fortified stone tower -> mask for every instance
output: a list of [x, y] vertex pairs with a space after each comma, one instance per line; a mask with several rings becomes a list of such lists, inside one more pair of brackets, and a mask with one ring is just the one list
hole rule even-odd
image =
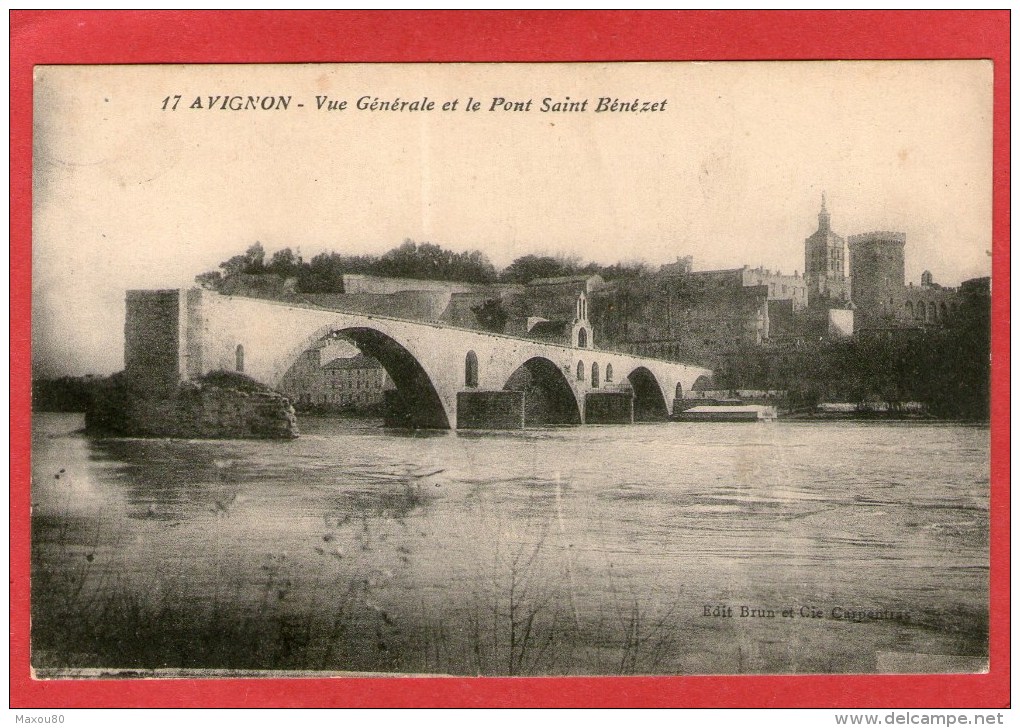
[[849, 236], [850, 263], [852, 280], [852, 298], [857, 310], [858, 328], [872, 324], [889, 305], [890, 297], [894, 297], [903, 290], [905, 279], [904, 264], [905, 232], [877, 231]]
[[826, 201], [823, 193], [821, 209], [818, 216], [818, 230], [805, 240], [805, 279], [808, 291], [808, 303], [811, 307], [820, 299], [841, 302], [849, 300], [850, 294], [850, 283], [846, 275], [845, 262], [845, 240], [830, 229], [830, 215], [826, 208]]

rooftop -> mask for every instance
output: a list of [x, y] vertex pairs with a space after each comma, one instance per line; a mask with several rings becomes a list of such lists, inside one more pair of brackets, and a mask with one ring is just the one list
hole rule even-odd
[[347, 358], [338, 357], [323, 365], [322, 369], [335, 370], [374, 369], [382, 369], [381, 363], [371, 357], [360, 353], [353, 357]]
[[598, 274], [581, 274], [577, 275], [544, 278], [537, 278], [530, 281], [528, 285], [552, 285], [572, 283], [587, 283], [593, 279], [598, 279], [601, 283], [602, 279]]
[[870, 240], [888, 242], [906, 243], [906, 235], [904, 232], [888, 231], [872, 231], [864, 233], [851, 235], [848, 237], [849, 242], [856, 242]]

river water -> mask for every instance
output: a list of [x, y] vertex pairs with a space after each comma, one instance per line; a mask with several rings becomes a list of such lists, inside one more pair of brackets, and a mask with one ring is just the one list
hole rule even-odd
[[403, 432], [381, 429], [376, 422], [303, 418], [301, 438], [291, 442], [95, 439], [83, 435], [81, 415], [36, 414], [33, 419], [33, 664], [43, 668], [211, 668], [450, 674], [710, 674], [976, 670], [987, 656], [989, 429], [948, 424], [800, 422], [745, 424], [672, 423], [540, 429], [507, 433]]

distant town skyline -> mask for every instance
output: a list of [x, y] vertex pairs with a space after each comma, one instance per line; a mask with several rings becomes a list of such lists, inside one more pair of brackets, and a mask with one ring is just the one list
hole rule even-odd
[[[38, 376], [114, 372], [122, 366], [124, 290], [182, 286], [258, 241], [270, 252], [290, 246], [308, 259], [318, 253], [379, 254], [410, 238], [456, 251], [480, 249], [499, 269], [525, 254], [574, 256], [603, 264], [640, 260], [654, 267], [691, 254], [696, 271], [749, 266], [804, 273], [804, 239], [814, 233], [823, 190], [834, 231], [845, 237], [878, 229], [906, 233], [906, 280], [917, 283], [925, 269], [945, 286], [991, 271], [991, 64], [981, 61], [930, 62], [458, 65], [42, 67], [36, 71], [33, 254], [33, 368]], [[318, 111], [316, 96], [355, 100], [365, 94], [382, 99], [453, 98], [535, 98], [533, 111], [425, 112]], [[177, 94], [187, 100], [234, 92], [286, 94], [307, 108], [281, 111], [162, 110], [163, 100]], [[662, 112], [607, 114], [538, 112], [541, 98], [569, 98], [669, 98]]]
[[[480, 245], [474, 248], [451, 248], [438, 240], [413, 239], [409, 236], [377, 249], [360, 249], [354, 253], [342, 245], [320, 248], [310, 253], [298, 246], [269, 244], [259, 239], [240, 245], [229, 257], [243, 253], [256, 243], [264, 248], [267, 263], [275, 252], [289, 248], [306, 262], [317, 255], [334, 253], [348, 255], [380, 256], [409, 240], [417, 244], [434, 244], [454, 252], [478, 250], [486, 254], [498, 272], [506, 268], [517, 259], [527, 256], [548, 257], [577, 262], [581, 267], [591, 263], [608, 266], [618, 263], [644, 263], [653, 271], [664, 265], [675, 263], [687, 257], [692, 259], [692, 271], [726, 270], [744, 267], [760, 267], [787, 274], [803, 274], [806, 261], [804, 257], [804, 239], [789, 247], [798, 248], [800, 260], [791, 267], [784, 268], [766, 261], [752, 262], [735, 259], [740, 253], [732, 253], [729, 263], [718, 254], [711, 259], [724, 261], [713, 267], [707, 267], [691, 254], [678, 250], [673, 258], [652, 261], [637, 255], [622, 255], [618, 258], [597, 260], [572, 251], [557, 250], [547, 247], [537, 247], [533, 250], [520, 252], [514, 259], [501, 263], [494, 260], [486, 252], [486, 246]], [[961, 282], [970, 278], [989, 275], [991, 267], [989, 263], [985, 266], [979, 265], [973, 268], [973, 274], [958, 270], [954, 276], [950, 265], [942, 265], [943, 272], [949, 270], [950, 278], [935, 281], [940, 284], [955, 287]], [[923, 271], [929, 270], [924, 264], [910, 261], [908, 236], [906, 257], [907, 279], [904, 284], [920, 283]], [[845, 238], [857, 235], [875, 232], [903, 232], [902, 228], [876, 228], [856, 230], [840, 230], [837, 222], [832, 222], [833, 231]], [[806, 238], [817, 229], [817, 216], [827, 198], [823, 189], [818, 207], [815, 211]], [[788, 251], [777, 252], [777, 259], [793, 260], [796, 254], [791, 255]], [[195, 274], [221, 269], [218, 264]], [[911, 278], [911, 272], [916, 270], [916, 275]]]

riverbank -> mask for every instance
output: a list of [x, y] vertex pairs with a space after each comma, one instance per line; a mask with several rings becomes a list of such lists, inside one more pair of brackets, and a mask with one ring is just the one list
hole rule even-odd
[[783, 413], [780, 410], [780, 415], [784, 420], [807, 421], [866, 421], [889, 422], [954, 422], [947, 419], [942, 420], [926, 413], [877, 412], [870, 411], [837, 412], [799, 411]]

